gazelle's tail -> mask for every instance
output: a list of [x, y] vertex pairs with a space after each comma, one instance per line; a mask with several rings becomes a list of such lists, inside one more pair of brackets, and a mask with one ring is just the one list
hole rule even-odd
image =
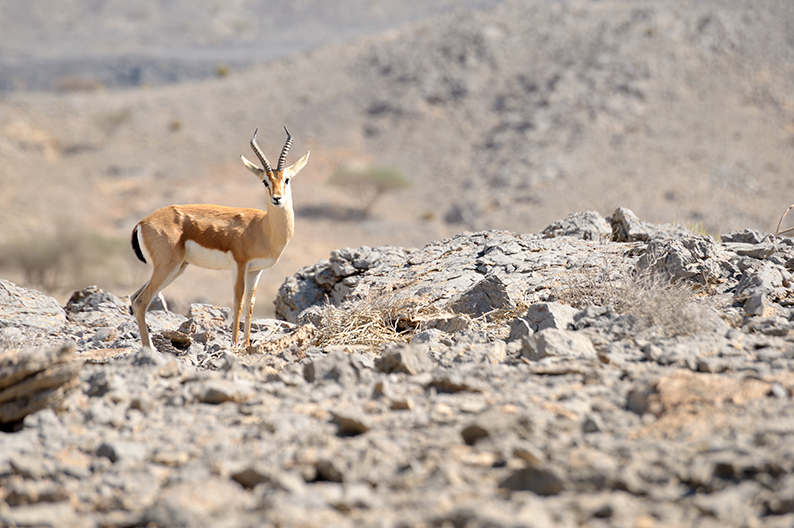
[[136, 226], [132, 233], [131, 240], [131, 244], [134, 251], [137, 257], [141, 262], [146, 263], [146, 261], [142, 252], [139, 240], [138, 233], [139, 235], [140, 226]]

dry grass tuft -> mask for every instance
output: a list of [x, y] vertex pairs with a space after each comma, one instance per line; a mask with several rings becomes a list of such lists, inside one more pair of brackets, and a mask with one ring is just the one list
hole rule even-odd
[[[366, 299], [338, 307], [328, 303], [323, 307], [319, 324], [312, 344], [319, 347], [338, 345], [361, 345], [375, 348], [387, 343], [404, 343], [409, 341], [418, 333], [435, 326], [431, 323], [461, 316], [427, 297], [417, 297], [408, 292], [399, 291], [385, 294], [373, 295]], [[504, 329], [513, 319], [526, 313], [530, 305], [522, 302], [513, 307], [494, 310], [468, 322], [471, 330], [494, 333]]]
[[781, 216], [774, 235], [777, 236], [785, 235], [793, 231], [794, 231], [794, 227], [789, 228], [781, 230], [782, 225], [785, 218], [790, 211], [794, 208], [794, 203], [787, 208]]
[[366, 299], [341, 306], [335, 306], [329, 303], [324, 306], [321, 315], [321, 320], [314, 338], [313, 344], [320, 347], [335, 345], [362, 345], [375, 348], [387, 343], [407, 343], [415, 335], [425, 329], [428, 321], [441, 318], [454, 316], [455, 314], [438, 306], [431, 298], [413, 295], [404, 291], [398, 291], [377, 295], [373, 295]]
[[408, 342], [420, 324], [420, 314], [431, 307], [428, 302], [420, 298], [413, 298], [396, 294], [391, 294], [366, 299], [340, 307], [326, 303], [321, 314], [321, 322], [315, 335], [314, 345], [319, 347], [335, 345], [361, 345], [376, 347], [388, 342]]
[[599, 269], [591, 268], [568, 277], [564, 286], [555, 294], [556, 300], [577, 308], [584, 308], [588, 306], [612, 306], [617, 313], [632, 315], [635, 319], [638, 331], [652, 329], [665, 336], [690, 335], [703, 329], [710, 306], [709, 299], [699, 296], [692, 284], [682, 281], [674, 281], [664, 273], [651, 270], [639, 270], [631, 269], [624, 263], [613, 263]]
[[588, 306], [613, 306], [616, 310], [622, 296], [621, 291], [624, 287], [629, 272], [621, 262], [604, 262], [600, 267], [587, 267], [564, 276], [561, 280], [561, 287], [554, 292], [554, 300], [561, 303], [577, 308], [582, 309]]
[[514, 306], [503, 308], [499, 308], [485, 314], [473, 321], [480, 326], [483, 331], [491, 330], [496, 327], [510, 324], [514, 319], [525, 315], [529, 309], [532, 303], [521, 301]]
[[258, 354], [269, 356], [274, 356], [286, 349], [294, 347], [298, 350], [298, 359], [305, 357], [300, 351], [304, 350], [308, 345], [313, 344], [317, 330], [310, 325], [303, 325], [296, 328], [293, 332], [278, 338], [272, 341], [262, 340], [254, 344], [248, 346], [244, 353], [249, 355]]

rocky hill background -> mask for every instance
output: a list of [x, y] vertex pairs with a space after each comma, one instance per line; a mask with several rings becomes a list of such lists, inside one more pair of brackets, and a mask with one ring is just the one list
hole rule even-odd
[[193, 303], [187, 317], [157, 308], [147, 315], [158, 350], [139, 349], [128, 298], [92, 286], [73, 293], [65, 306], [38, 292], [0, 280], [0, 519], [8, 526], [229, 526], [426, 526], [507, 527], [642, 526], [789, 527], [794, 521], [793, 311], [794, 242], [750, 229], [723, 234], [719, 241], [676, 226], [646, 223], [622, 207], [606, 218], [593, 211], [569, 215], [534, 235], [495, 230], [459, 234], [416, 249], [389, 246], [340, 249], [287, 279], [280, 288], [276, 308], [287, 320], [255, 320], [252, 347], [231, 351], [226, 308]]
[[[0, 98], [0, 273], [18, 283], [49, 290], [63, 304], [74, 290], [93, 284], [120, 294], [132, 292], [146, 280], [147, 269], [132, 258], [127, 236], [135, 222], [161, 205], [190, 202], [261, 207], [257, 186], [238, 161], [255, 127], [267, 152], [275, 152], [283, 142], [281, 125], [288, 125], [296, 139], [294, 153], [312, 150], [311, 162], [294, 186], [298, 230], [282, 261], [262, 278], [258, 314], [272, 314], [276, 290], [285, 277], [342, 247], [385, 246], [419, 247], [466, 230], [505, 229], [521, 233], [535, 232], [573, 211], [594, 210], [608, 216], [618, 205], [632, 208], [641, 218], [690, 226], [712, 234], [744, 229], [773, 231], [780, 214], [792, 201], [794, 7], [787, 0], [664, 2], [456, 2], [346, 3], [332, 12], [318, 3], [202, 3], [168, 3], [0, 2], [3, 92]], [[327, 184], [335, 170], [394, 168], [412, 184], [385, 196], [369, 216], [361, 215], [357, 192]], [[225, 274], [192, 269], [165, 292], [174, 310], [185, 315], [191, 302], [229, 305], [229, 279]]]

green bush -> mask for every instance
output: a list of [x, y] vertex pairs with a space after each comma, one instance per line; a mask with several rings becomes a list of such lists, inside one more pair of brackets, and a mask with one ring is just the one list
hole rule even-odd
[[339, 169], [332, 174], [328, 181], [329, 184], [348, 190], [359, 203], [359, 209], [364, 216], [371, 216], [376, 203], [384, 194], [408, 187], [410, 183], [397, 169], [373, 167], [360, 170], [345, 168]]

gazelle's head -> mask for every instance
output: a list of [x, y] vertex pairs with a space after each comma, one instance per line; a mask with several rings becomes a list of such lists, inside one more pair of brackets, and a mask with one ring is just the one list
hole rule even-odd
[[267, 190], [270, 204], [276, 207], [284, 207], [291, 199], [290, 181], [306, 164], [309, 157], [309, 152], [291, 166], [285, 168], [286, 159], [292, 144], [292, 137], [286, 128], [287, 138], [278, 160], [277, 167], [274, 171], [256, 141], [257, 128], [250, 143], [253, 150], [265, 168], [261, 168], [241, 155], [241, 159], [246, 167], [263, 182]]

